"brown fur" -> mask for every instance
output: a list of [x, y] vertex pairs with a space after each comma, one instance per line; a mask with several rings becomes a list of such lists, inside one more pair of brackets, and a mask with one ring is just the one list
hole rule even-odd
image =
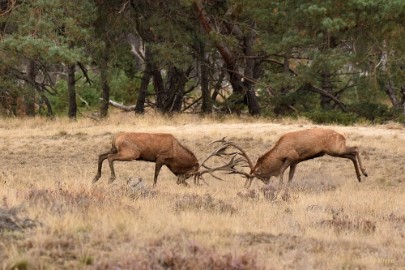
[[[268, 183], [271, 176], [280, 176], [280, 186], [283, 182], [283, 174], [286, 169], [290, 167], [288, 184], [290, 183], [294, 175], [296, 166], [299, 163], [311, 159], [322, 156], [326, 154], [332, 156], [350, 159], [354, 165], [357, 177], [359, 182], [361, 181], [359, 166], [364, 176], [368, 176], [362, 164], [357, 146], [351, 147], [346, 146], [346, 139], [344, 135], [331, 129], [314, 128], [305, 130], [292, 132], [284, 134], [276, 143], [273, 148], [259, 158], [256, 164], [252, 169], [251, 174], [266, 183]], [[246, 184], [249, 187], [252, 181], [251, 177]]]
[[128, 161], [137, 160], [155, 162], [154, 186], [156, 185], [158, 175], [162, 166], [165, 165], [178, 177], [178, 184], [182, 183], [186, 185], [185, 180], [193, 175], [198, 170], [199, 166], [198, 160], [191, 151], [179, 143], [177, 139], [172, 134], [158, 133], [119, 133], [113, 138], [112, 147], [110, 151], [100, 155], [98, 161], [98, 169], [97, 174], [94, 178], [93, 182], [98, 181], [101, 176], [102, 163], [106, 159], [108, 160], [111, 172], [110, 183], [114, 181], [116, 177], [113, 165], [113, 161]]

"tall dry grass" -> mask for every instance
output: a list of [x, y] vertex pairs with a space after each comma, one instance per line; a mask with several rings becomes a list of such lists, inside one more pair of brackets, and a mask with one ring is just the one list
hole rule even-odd
[[[109, 170], [105, 163], [102, 177], [96, 185], [90, 184], [96, 170], [97, 155], [109, 148], [112, 134], [123, 131], [166, 132], [172, 133], [202, 160], [213, 149], [207, 146], [210, 141], [226, 136], [244, 147], [254, 159], [271, 147], [280, 135], [289, 131], [313, 127], [310, 122], [286, 120], [275, 123], [265, 119], [237, 118], [206, 118], [190, 115], [182, 115], [170, 118], [153, 115], [139, 116], [117, 113], [102, 122], [84, 118], [73, 122], [66, 119], [0, 119], [0, 230], [0, 264], [3, 269], [263, 269], [357, 269], [395, 269], [405, 266], [405, 178], [403, 174], [405, 159], [405, 128], [394, 124], [383, 126], [330, 127], [347, 133], [349, 145], [358, 145], [366, 167], [370, 176], [362, 183], [357, 182], [353, 166], [349, 160], [325, 157], [299, 164], [288, 199], [274, 198], [269, 189], [263, 193], [261, 182], [254, 182], [251, 192], [243, 189], [244, 180], [235, 175], [226, 175], [223, 182], [207, 177], [208, 186], [186, 188], [176, 185], [176, 178], [165, 167], [159, 176], [157, 188], [151, 189], [154, 164], [143, 162], [116, 163], [117, 181], [108, 186]], [[144, 190], [134, 190], [126, 184], [128, 179], [142, 177], [146, 186]], [[8, 224], [14, 224], [18, 229], [12, 229]]]

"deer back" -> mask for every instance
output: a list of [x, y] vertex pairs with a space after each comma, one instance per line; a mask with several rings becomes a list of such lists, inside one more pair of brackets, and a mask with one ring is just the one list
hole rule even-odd
[[118, 151], [122, 151], [126, 148], [130, 148], [140, 153], [140, 160], [150, 161], [154, 162], [159, 158], [168, 158], [173, 156], [173, 142], [175, 139], [171, 134], [159, 133], [121, 133], [116, 136], [114, 145]]

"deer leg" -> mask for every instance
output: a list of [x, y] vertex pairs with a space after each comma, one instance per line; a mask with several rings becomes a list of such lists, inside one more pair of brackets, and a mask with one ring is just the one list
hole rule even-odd
[[190, 185], [186, 182], [186, 177], [184, 176], [179, 176], [176, 183], [179, 185], [182, 184], [187, 187]]
[[292, 163], [290, 166], [289, 175], [288, 184], [289, 186], [291, 182], [295, 172], [296, 167], [298, 163]]
[[[360, 171], [363, 173], [363, 175], [367, 177], [368, 175], [365, 169], [362, 165], [361, 159], [359, 154], [358, 147], [346, 147], [346, 151], [340, 155], [334, 155], [336, 156], [350, 159], [353, 163], [355, 168], [357, 177], [359, 182], [361, 182], [361, 180], [360, 175], [361, 177]], [[360, 165], [360, 170], [359, 167]]]
[[163, 166], [163, 162], [159, 161], [161, 160], [156, 160], [155, 164], [155, 168], [154, 179], [153, 186], [156, 186], [157, 182], [157, 179], [162, 166]]
[[140, 152], [132, 149], [127, 149], [114, 154], [109, 154], [107, 158], [108, 160], [111, 172], [111, 176], [109, 182], [110, 183], [112, 183], [115, 179], [116, 177], [114, 167], [113, 165], [114, 161], [129, 161], [138, 159], [140, 156]]
[[361, 181], [361, 174], [357, 163], [356, 156], [355, 154], [346, 154], [341, 156], [344, 158], [346, 158], [351, 160], [352, 161], [355, 168], [357, 178], [360, 183]]
[[[283, 184], [283, 176], [284, 172], [292, 163], [292, 161], [288, 159], [286, 159], [280, 169], [280, 173], [279, 186], [281, 188]], [[294, 169], [295, 171], [295, 168]]]
[[101, 176], [102, 164], [105, 159], [107, 159], [108, 156], [110, 152], [109, 152], [99, 155], [98, 162], [98, 166], [97, 173], [93, 180], [93, 183], [97, 182], [100, 178]]
[[358, 147], [354, 147], [355, 149], [355, 154], [360, 167], [361, 171], [366, 178], [368, 175], [364, 167], [363, 167], [359, 152]]

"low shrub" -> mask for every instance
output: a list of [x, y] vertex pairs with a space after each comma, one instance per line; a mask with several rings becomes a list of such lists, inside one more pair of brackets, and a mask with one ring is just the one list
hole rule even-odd
[[222, 269], [236, 269], [240, 270], [249, 269], [266, 269], [258, 264], [256, 255], [252, 253], [228, 253], [222, 254], [214, 249], [204, 247], [193, 241], [189, 241], [183, 244], [179, 243], [180, 239], [174, 239], [170, 237], [159, 239], [158, 240], [143, 248], [141, 252], [113, 259], [102, 259], [94, 264], [93, 269], [170, 269], [209, 269], [213, 270]]
[[215, 199], [209, 194], [205, 194], [204, 196], [200, 196], [195, 194], [187, 194], [179, 198], [175, 203], [175, 209], [177, 212], [186, 211], [203, 211], [207, 212], [226, 213], [232, 214], [236, 213], [237, 209], [231, 205], [227, 203], [222, 200]]

